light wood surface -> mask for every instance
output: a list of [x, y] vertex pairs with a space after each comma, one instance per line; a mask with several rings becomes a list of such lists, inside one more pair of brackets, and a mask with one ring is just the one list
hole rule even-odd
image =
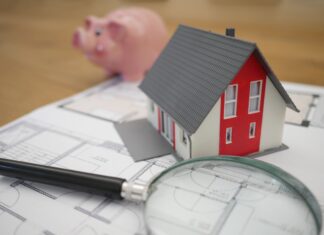
[[235, 27], [237, 37], [256, 42], [280, 80], [320, 85], [324, 86], [324, 2], [320, 0], [205, 0], [124, 1], [104, 0], [100, 1], [84, 0], [73, 1], [55, 0], [1, 0], [0, 6], [0, 126], [43, 105], [68, 96], [97, 84], [107, 79], [101, 69], [91, 64], [77, 51], [71, 47], [71, 36], [75, 28], [83, 23], [84, 17], [90, 14], [101, 16], [118, 7], [135, 5], [151, 8], [160, 14], [164, 19], [171, 35], [179, 23], [186, 24], [217, 32], [223, 32], [226, 27]]

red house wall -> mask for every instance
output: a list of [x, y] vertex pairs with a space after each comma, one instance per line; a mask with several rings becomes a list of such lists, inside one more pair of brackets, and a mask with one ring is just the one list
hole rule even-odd
[[[252, 54], [245, 63], [234, 79], [231, 84], [238, 84], [236, 117], [224, 119], [224, 104], [225, 98], [223, 94], [221, 98], [220, 126], [220, 130], [219, 153], [223, 155], [233, 155], [242, 156], [259, 151], [261, 133], [262, 119], [266, 80], [266, 73], [254, 54]], [[259, 112], [251, 114], [248, 113], [249, 103], [250, 81], [262, 80], [260, 108]], [[251, 122], [256, 122], [256, 127], [255, 138], [249, 138], [249, 130]], [[226, 144], [226, 128], [232, 127], [232, 143]]]

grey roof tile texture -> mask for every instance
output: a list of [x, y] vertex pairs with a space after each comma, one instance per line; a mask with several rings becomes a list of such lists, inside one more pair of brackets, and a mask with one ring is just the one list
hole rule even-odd
[[[140, 86], [143, 91], [150, 98], [176, 121], [190, 135], [196, 132], [198, 128], [232, 80], [249, 57], [257, 49], [255, 44], [229, 37], [204, 31], [186, 26], [180, 25], [166, 47], [162, 52]], [[278, 80], [274, 77], [269, 79], [275, 80], [274, 84], [286, 102], [289, 107], [296, 108], [283, 88]], [[264, 61], [264, 65], [269, 73], [273, 74], [268, 64]], [[260, 52], [260, 58], [263, 58]]]

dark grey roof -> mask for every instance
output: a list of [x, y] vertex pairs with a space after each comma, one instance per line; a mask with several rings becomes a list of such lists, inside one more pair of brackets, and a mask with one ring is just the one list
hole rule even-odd
[[222, 94], [251, 54], [255, 51], [266, 69], [271, 80], [289, 107], [297, 111], [297, 109], [280, 83], [273, 73], [254, 43], [247, 42], [234, 38], [208, 32], [186, 26], [180, 25], [162, 53], [146, 76], [140, 87], [152, 100], [166, 112], [181, 126], [191, 135], [196, 131]]

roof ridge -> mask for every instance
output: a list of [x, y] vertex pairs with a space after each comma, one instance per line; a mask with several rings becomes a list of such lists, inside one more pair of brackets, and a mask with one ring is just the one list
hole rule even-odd
[[215, 35], [224, 38], [234, 41], [236, 41], [247, 44], [252, 46], [256, 46], [257, 44], [254, 42], [249, 41], [245, 40], [235, 37], [229, 36], [222, 34], [211, 31], [209, 31], [192, 27], [184, 24], [179, 24], [177, 30], [181, 28], [185, 28], [196, 31], [206, 33], [211, 35]]

